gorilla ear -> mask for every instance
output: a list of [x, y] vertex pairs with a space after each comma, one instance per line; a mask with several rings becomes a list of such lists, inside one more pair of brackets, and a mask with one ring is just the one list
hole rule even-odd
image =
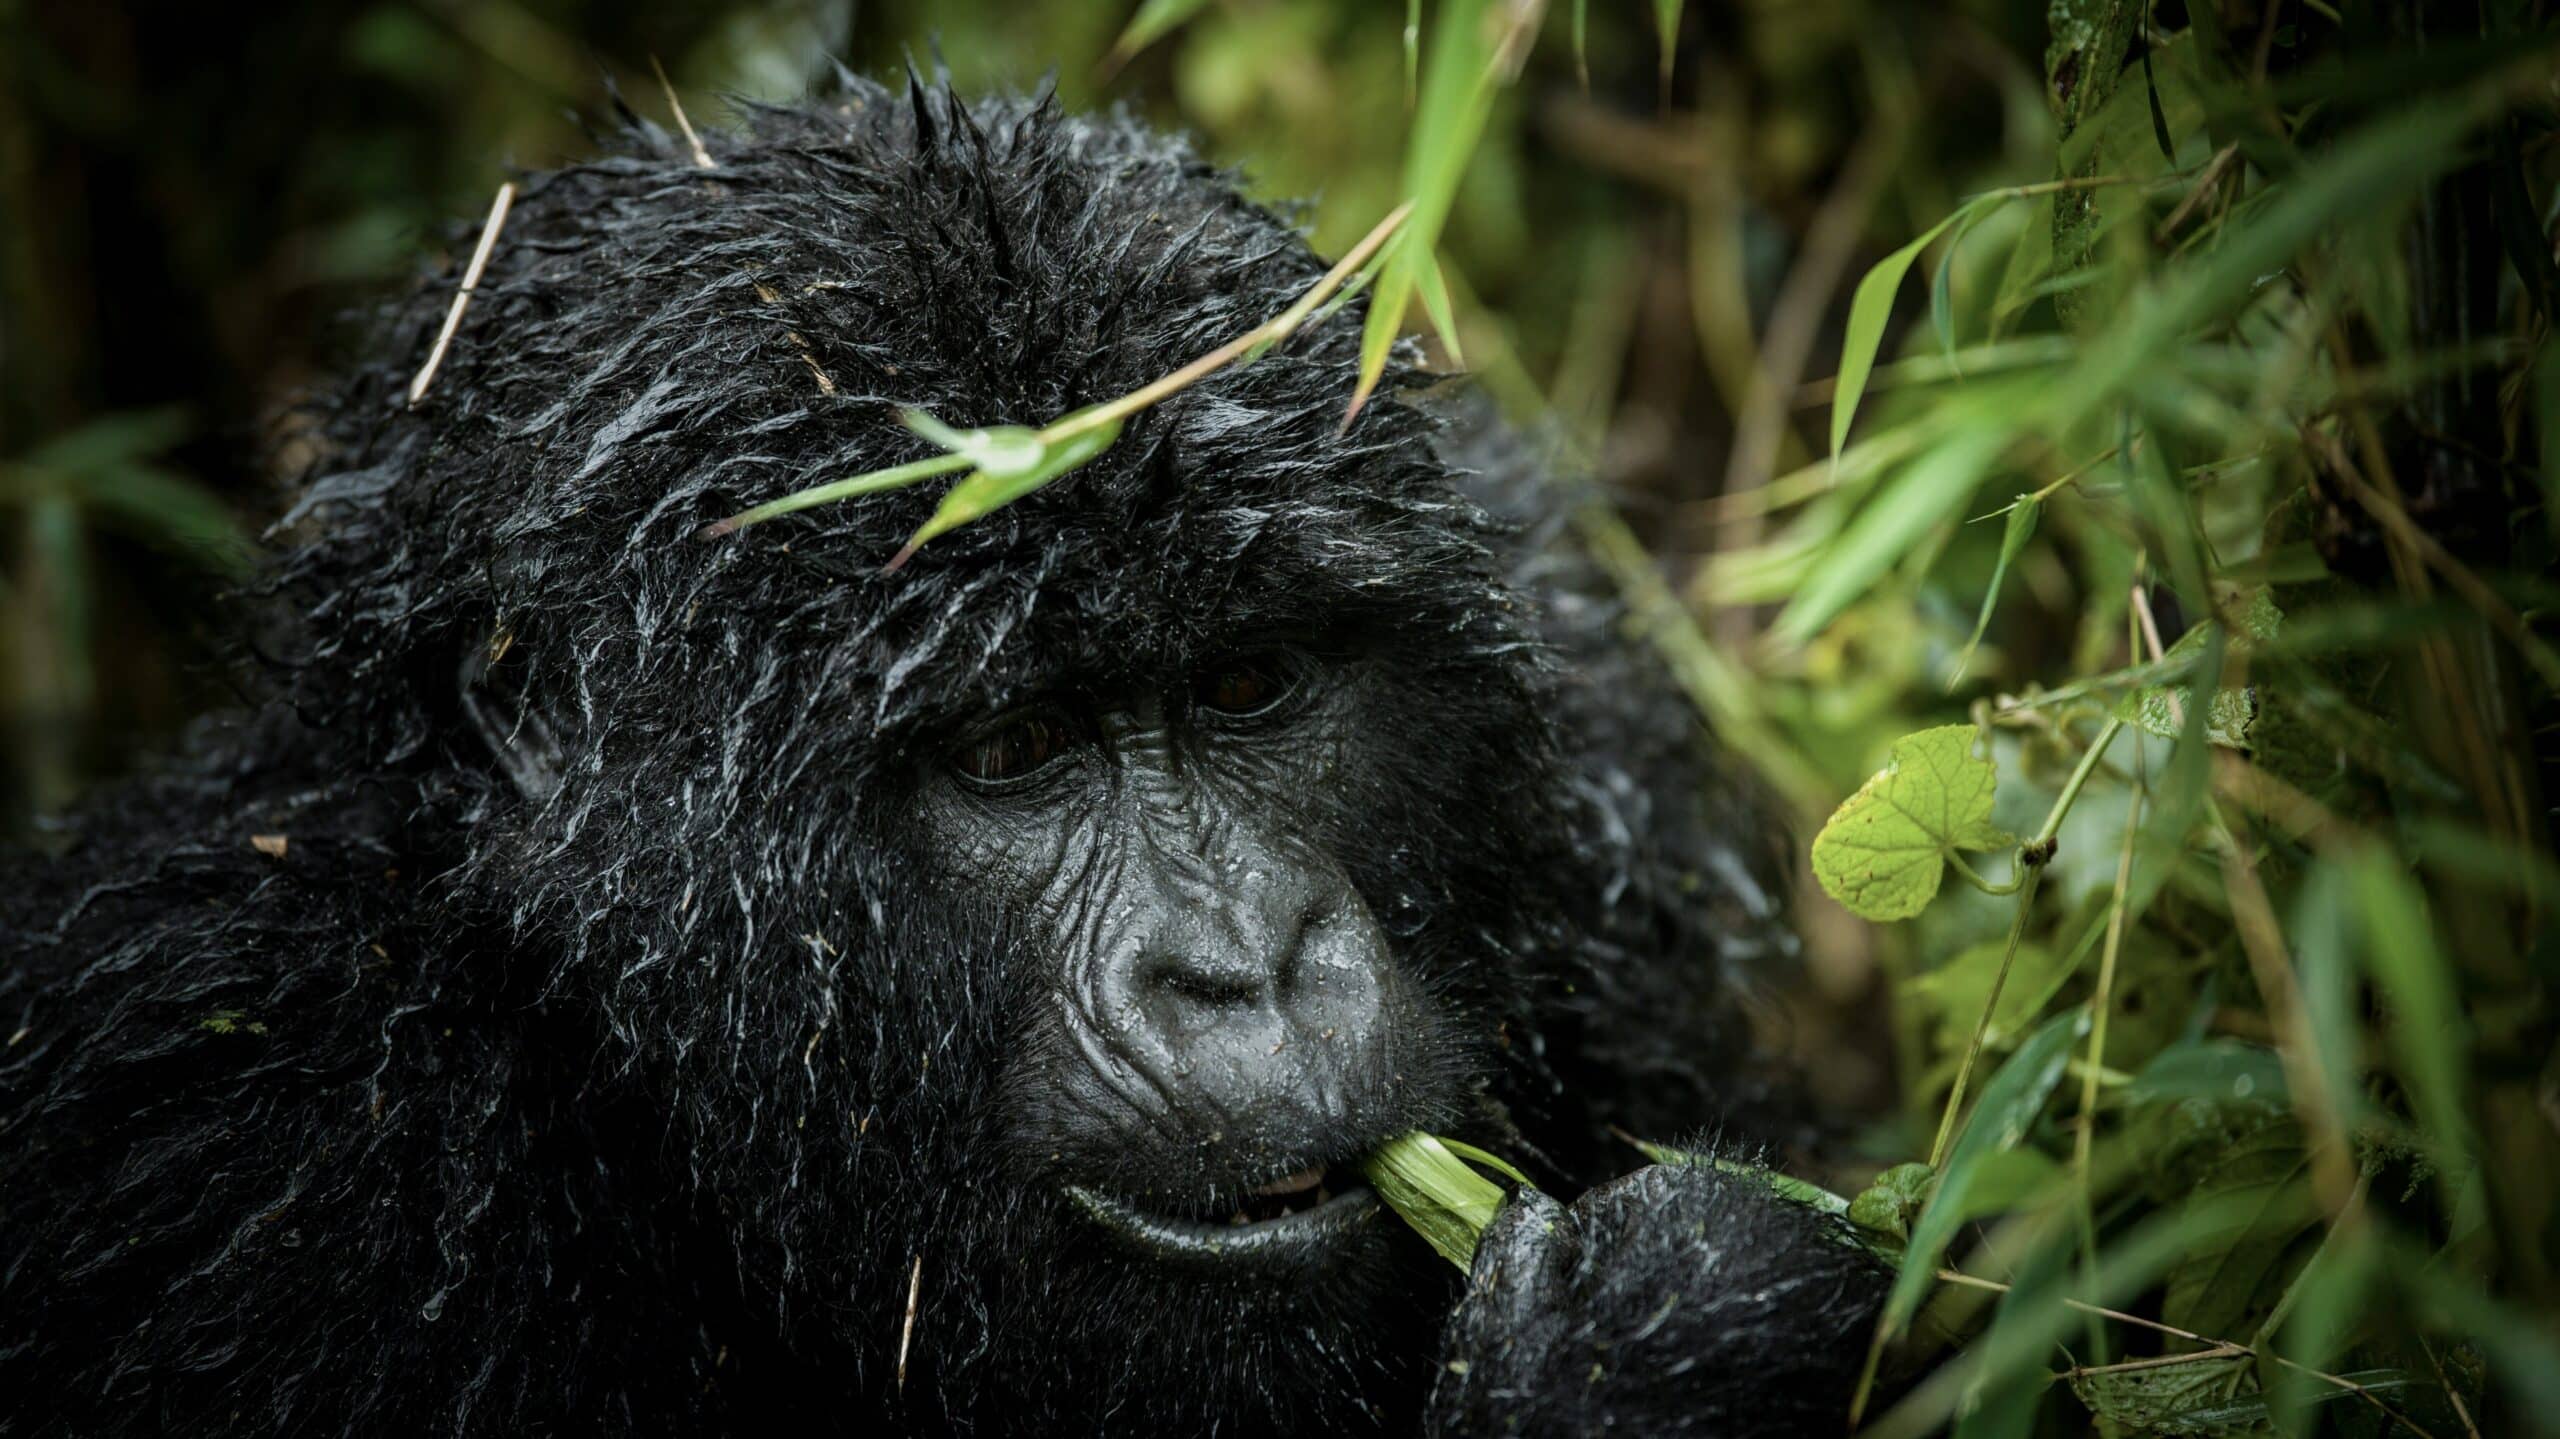
[[458, 675], [459, 698], [464, 717], [522, 796], [531, 801], [543, 801], [558, 789], [563, 763], [562, 752], [553, 727], [537, 705], [509, 677], [499, 674], [489, 646], [475, 645], [465, 652]]

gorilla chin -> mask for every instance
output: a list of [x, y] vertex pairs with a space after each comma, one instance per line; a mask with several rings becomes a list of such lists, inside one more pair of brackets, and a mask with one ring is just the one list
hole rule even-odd
[[[387, 302], [295, 435], [314, 460], [233, 615], [241, 712], [207, 720], [166, 763], [83, 804], [59, 856], [9, 856], [0, 888], [0, 1430], [36, 1434], [1493, 1433], [1838, 1434], [1884, 1284], [1837, 1222], [1712, 1167], [1647, 1166], [1611, 1133], [1804, 1139], [1786, 1075], [1754, 1049], [1743, 996], [1787, 962], [1784, 840], [1570, 537], [1581, 494], [1468, 400], [1428, 394], [1408, 348], [1354, 421], [1358, 306], [1141, 413], [1090, 463], [886, 567], [939, 502], [939, 485], [870, 493], [708, 540], [710, 522], [816, 483], [924, 458], [902, 409], [961, 426], [1040, 422], [1126, 394], [1286, 309], [1326, 270], [1295, 228], [1173, 138], [1050, 104], [847, 79], [838, 93], [684, 143], [637, 121], [596, 161], [526, 178], [449, 350], [436, 340], [461, 280], [449, 267]], [[1502, 1207], [1464, 1284], [1361, 1183], [1362, 1156], [1416, 1128], [1502, 1152], [1538, 1181]]]

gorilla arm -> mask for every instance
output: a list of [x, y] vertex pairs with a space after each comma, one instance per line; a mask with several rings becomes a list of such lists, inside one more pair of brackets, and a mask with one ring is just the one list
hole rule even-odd
[[[390, 839], [418, 796], [376, 784], [317, 779], [312, 735], [280, 720], [201, 736], [193, 753], [158, 778], [103, 795], [83, 813], [80, 842], [0, 905], [0, 1012], [17, 1035], [0, 1073], [0, 1269], [0, 1393], [35, 1397], [66, 1433], [519, 1429], [542, 1416], [682, 1413], [709, 1361], [667, 1351], [659, 1364], [599, 1364], [581, 1351], [678, 1345], [699, 1335], [635, 1335], [647, 1311], [613, 1301], [644, 1249], [619, 1230], [594, 1130], [612, 1114], [611, 1086], [562, 1069], [594, 1062], [593, 1046], [547, 1042], [540, 1014], [503, 996], [513, 956], [400, 918], [416, 905], [419, 864]], [[580, 1376], [666, 1374], [667, 1395], [600, 1394]]]

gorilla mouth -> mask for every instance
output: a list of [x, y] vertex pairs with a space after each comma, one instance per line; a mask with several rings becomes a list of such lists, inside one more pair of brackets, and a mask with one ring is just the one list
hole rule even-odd
[[1079, 1185], [1065, 1185], [1065, 1195], [1106, 1232], [1143, 1257], [1186, 1266], [1231, 1271], [1238, 1268], [1296, 1268], [1315, 1263], [1371, 1224], [1382, 1208], [1354, 1167], [1317, 1164], [1261, 1183], [1237, 1186], [1196, 1207], [1170, 1213]]

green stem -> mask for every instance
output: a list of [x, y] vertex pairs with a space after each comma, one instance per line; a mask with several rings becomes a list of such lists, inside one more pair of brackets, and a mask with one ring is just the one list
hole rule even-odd
[[1949, 849], [1943, 852], [1943, 858], [1961, 877], [1985, 893], [1995, 895], [2004, 895], [2016, 892], [2024, 881], [2025, 866], [2013, 866], [2013, 873], [2006, 882], [1994, 883], [1984, 878], [1964, 860], [1959, 852]]
[[2125, 723], [2121, 718], [2110, 718], [2078, 763], [2040, 829], [2022, 848], [2022, 860], [2039, 866], [2049, 860], [2061, 826], [2089, 778]]
[[[1304, 294], [1279, 315], [1157, 380], [1105, 403], [1063, 416], [1041, 429], [1036, 437], [1044, 447], [1108, 426], [1160, 402], [1256, 350], [1289, 338], [1334, 293], [1355, 275], [1403, 225], [1413, 209], [1410, 200], [1390, 213]], [[795, 492], [703, 527], [702, 538], [717, 538], [762, 521], [817, 505], [900, 487], [971, 467], [969, 459], [959, 454], [945, 454]]]
[[2019, 897], [2001, 963], [1962, 1058], [1928, 1160], [1934, 1171], [1942, 1162], [1994, 1012], [2018, 950], [2043, 870], [2053, 856], [2060, 828], [2104, 754], [2123, 727], [2123, 720], [2111, 718], [2079, 761], [2038, 832], [2018, 848], [2016, 874], [2005, 889], [1986, 882], [1950, 850], [1946, 857], [1961, 875], [1990, 893], [2016, 892]]
[[1965, 1096], [1971, 1072], [1979, 1056], [1998, 999], [2008, 977], [2030, 915], [2044, 866], [2027, 866], [2001, 963], [1956, 1075], [1927, 1163], [1935, 1171], [1943, 1162]]
[[950, 452], [796, 492], [749, 509], [704, 528], [704, 538], [715, 538], [754, 524], [803, 509], [860, 495], [904, 487], [932, 477], [968, 468], [970, 462], [966, 456]]

